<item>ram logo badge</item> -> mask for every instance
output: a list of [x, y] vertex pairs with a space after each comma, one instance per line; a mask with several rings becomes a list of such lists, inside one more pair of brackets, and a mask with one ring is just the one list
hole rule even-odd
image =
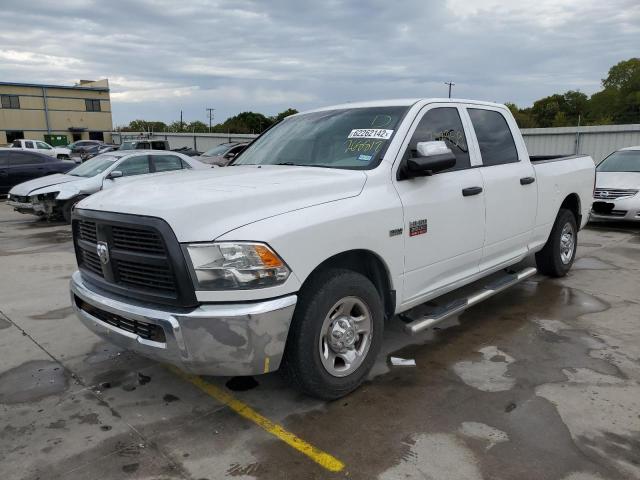
[[411, 237], [427, 233], [428, 229], [428, 224], [427, 219], [421, 219], [415, 220], [410, 222], [409, 227], [409, 236]]
[[109, 262], [109, 248], [107, 243], [103, 241], [99, 241], [96, 246], [96, 250], [97, 254], [100, 259], [101, 263], [105, 265]]

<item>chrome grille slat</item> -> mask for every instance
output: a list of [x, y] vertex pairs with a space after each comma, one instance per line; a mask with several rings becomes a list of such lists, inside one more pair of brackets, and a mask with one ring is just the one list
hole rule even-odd
[[624, 197], [632, 196], [638, 193], [638, 190], [634, 189], [625, 189], [603, 188], [596, 188], [594, 192], [594, 198], [605, 200], [613, 200]]

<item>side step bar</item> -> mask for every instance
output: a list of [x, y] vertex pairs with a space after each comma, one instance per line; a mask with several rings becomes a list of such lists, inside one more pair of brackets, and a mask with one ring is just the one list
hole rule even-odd
[[529, 267], [517, 272], [509, 273], [497, 280], [472, 293], [465, 298], [459, 298], [448, 304], [443, 308], [438, 309], [431, 314], [407, 323], [404, 328], [407, 333], [414, 335], [433, 326], [446, 319], [452, 316], [462, 312], [468, 308], [479, 303], [508, 288], [536, 274], [537, 272], [536, 268]]

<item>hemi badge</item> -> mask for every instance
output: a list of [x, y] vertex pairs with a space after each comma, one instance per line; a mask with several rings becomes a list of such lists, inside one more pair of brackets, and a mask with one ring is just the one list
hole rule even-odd
[[389, 231], [389, 236], [392, 237], [397, 236], [402, 234], [403, 230], [403, 228], [397, 228]]
[[427, 219], [422, 219], [418, 220], [410, 221], [409, 228], [409, 236], [411, 237], [427, 233], [428, 229], [428, 224]]

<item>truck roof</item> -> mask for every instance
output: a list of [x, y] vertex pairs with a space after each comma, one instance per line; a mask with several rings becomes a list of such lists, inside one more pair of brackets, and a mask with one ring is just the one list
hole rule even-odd
[[380, 107], [395, 106], [411, 106], [420, 102], [425, 103], [462, 103], [496, 107], [500, 107], [504, 108], [504, 105], [492, 102], [467, 99], [428, 97], [426, 98], [415, 98], [393, 99], [378, 100], [355, 102], [346, 103], [309, 110], [301, 113], [307, 113], [321, 111], [354, 108]]

